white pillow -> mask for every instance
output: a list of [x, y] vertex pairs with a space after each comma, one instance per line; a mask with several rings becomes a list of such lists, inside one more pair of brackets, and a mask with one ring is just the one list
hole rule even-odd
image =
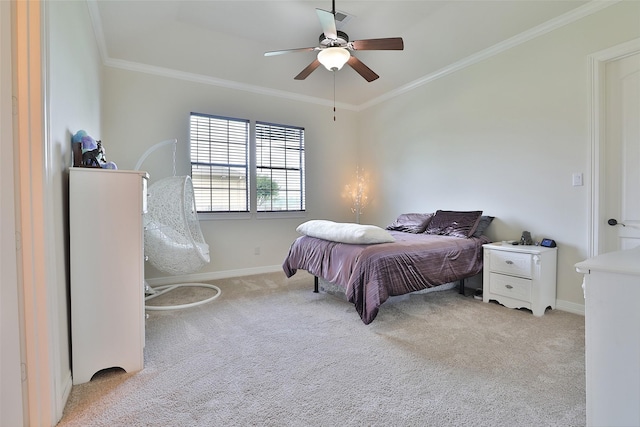
[[326, 240], [337, 242], [353, 244], [370, 244], [391, 242], [395, 241], [394, 237], [385, 230], [379, 227], [372, 225], [364, 225], [352, 223], [338, 223], [326, 220], [310, 220], [298, 226], [296, 230], [301, 234]]

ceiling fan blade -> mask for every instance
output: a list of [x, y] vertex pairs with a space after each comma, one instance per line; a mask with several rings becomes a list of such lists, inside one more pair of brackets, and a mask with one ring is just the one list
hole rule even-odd
[[332, 40], [337, 38], [337, 31], [336, 27], [334, 14], [331, 12], [316, 8], [317, 14], [321, 24], [325, 37]]
[[350, 66], [364, 78], [369, 82], [370, 82], [379, 78], [380, 77], [367, 66], [357, 58], [355, 56], [351, 56], [347, 62]]
[[290, 53], [311, 51], [318, 50], [320, 49], [317, 47], [308, 47], [306, 48], [301, 48], [282, 50], [265, 52], [263, 56], [273, 56]]
[[307, 77], [317, 68], [321, 65], [318, 59], [317, 58], [312, 62], [295, 77], [294, 79], [299, 80], [303, 80]]
[[367, 39], [365, 40], [357, 40], [350, 42], [351, 47], [355, 50], [403, 50], [404, 46], [403, 39], [400, 37], [395, 37], [393, 38]]

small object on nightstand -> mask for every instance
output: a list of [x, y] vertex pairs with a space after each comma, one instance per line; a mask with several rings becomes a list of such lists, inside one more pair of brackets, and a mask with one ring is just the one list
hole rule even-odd
[[554, 248], [557, 246], [555, 241], [551, 239], [545, 238], [541, 240], [540, 246]]
[[530, 232], [526, 231], [523, 231], [522, 234], [520, 241], [520, 244], [523, 245], [532, 245], [532, 240]]

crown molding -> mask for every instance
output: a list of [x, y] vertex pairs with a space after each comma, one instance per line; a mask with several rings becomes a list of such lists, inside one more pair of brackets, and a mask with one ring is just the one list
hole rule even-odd
[[[333, 101], [299, 94], [286, 91], [277, 90], [255, 85], [251, 85], [234, 81], [226, 80], [200, 74], [192, 73], [130, 61], [108, 58], [103, 64], [109, 67], [155, 75], [170, 78], [219, 87], [249, 92], [262, 95], [287, 99], [295, 101], [333, 107]], [[358, 107], [350, 104], [336, 102], [335, 106], [340, 109], [356, 111]]]
[[94, 31], [94, 33], [98, 47], [99, 54], [104, 65], [109, 58], [108, 55], [108, 51], [106, 45], [103, 28], [97, 3], [97, 0], [88, 0], [86, 1], [88, 8], [88, 10]]
[[[586, 4], [535, 27], [449, 65], [367, 102], [357, 105], [342, 103], [335, 103], [336, 108], [354, 111], [361, 111], [470, 66], [504, 52], [512, 48], [591, 15], [620, 2], [621, 0], [593, 0]], [[101, 57], [104, 65], [111, 67], [215, 86], [308, 103], [333, 107], [333, 101], [315, 97], [222, 79], [214, 77], [129, 61], [110, 58], [107, 49], [98, 7], [97, 0], [86, 0], [88, 7]]]
[[620, 2], [621, 0], [608, 1], [594, 0], [569, 12], [559, 16], [519, 34], [451, 64], [421, 78], [407, 84], [399, 88], [358, 106], [358, 111], [361, 111], [407, 92], [445, 76], [453, 73], [480, 62], [504, 52], [519, 45], [539, 37], [604, 9]]

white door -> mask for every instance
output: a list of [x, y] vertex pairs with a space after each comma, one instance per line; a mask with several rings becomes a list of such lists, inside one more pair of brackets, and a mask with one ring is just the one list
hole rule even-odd
[[640, 245], [640, 52], [623, 58], [605, 63], [605, 85], [604, 168], [602, 175], [604, 182], [603, 188], [604, 216], [608, 224], [604, 226], [604, 245], [601, 252], [607, 252], [632, 248]]

